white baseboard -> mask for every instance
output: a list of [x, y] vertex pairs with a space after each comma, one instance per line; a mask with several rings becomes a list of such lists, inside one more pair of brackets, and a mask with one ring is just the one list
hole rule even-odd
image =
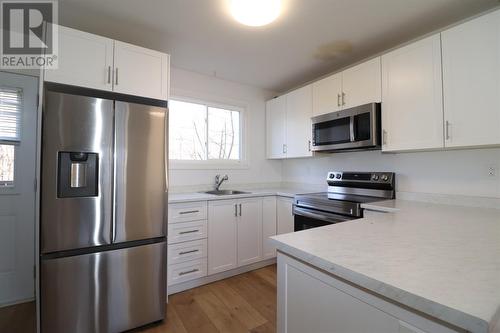
[[190, 289], [203, 285], [244, 273], [261, 268], [266, 266], [271, 265], [276, 263], [276, 258], [269, 259], [231, 270], [223, 272], [193, 280], [173, 285], [167, 287], [167, 294], [170, 295]]

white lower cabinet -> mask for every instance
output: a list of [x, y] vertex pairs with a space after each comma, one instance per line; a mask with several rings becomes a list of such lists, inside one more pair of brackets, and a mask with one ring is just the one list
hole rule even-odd
[[187, 261], [198, 259], [202, 259], [207, 257], [207, 239], [198, 240], [169, 245], [168, 248], [168, 263], [171, 265], [181, 263]]
[[306, 265], [284, 254], [278, 254], [278, 333], [328, 332], [367, 332], [400, 333], [451, 333], [455, 331], [429, 319], [387, 301], [344, 282], [311, 266]]
[[207, 276], [207, 222], [206, 217], [207, 201], [196, 202], [169, 204], [168, 210], [169, 214], [168, 227], [168, 231], [167, 284], [170, 286], [185, 282]]
[[259, 261], [262, 257], [262, 198], [247, 198], [236, 200], [230, 200], [210, 201], [208, 207], [208, 217], [209, 221], [208, 236], [208, 274], [214, 274]]
[[243, 266], [262, 260], [262, 211], [263, 203], [262, 198], [248, 198], [244, 199], [238, 200], [239, 212], [237, 219], [237, 248], [238, 266]]
[[208, 205], [208, 218], [210, 222], [208, 230], [208, 274], [214, 274], [238, 267], [237, 266], [237, 228], [236, 224], [237, 220], [238, 208], [236, 200], [221, 200], [219, 201], [211, 201]]
[[294, 219], [292, 211], [293, 199], [291, 198], [278, 197], [277, 202], [277, 235], [292, 232], [294, 231]]
[[262, 206], [263, 204], [262, 214], [262, 255], [263, 259], [275, 258], [276, 254], [276, 248], [271, 244], [270, 237], [275, 236], [277, 231], [277, 198], [273, 196], [263, 198]]
[[203, 277], [207, 275], [207, 258], [203, 258], [172, 265], [168, 265], [168, 286], [184, 282]]

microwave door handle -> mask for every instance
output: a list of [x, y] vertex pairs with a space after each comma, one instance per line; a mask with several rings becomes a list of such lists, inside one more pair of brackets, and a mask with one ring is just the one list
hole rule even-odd
[[354, 142], [356, 138], [355, 137], [355, 131], [354, 116], [351, 116], [350, 119], [350, 141], [353, 142]]

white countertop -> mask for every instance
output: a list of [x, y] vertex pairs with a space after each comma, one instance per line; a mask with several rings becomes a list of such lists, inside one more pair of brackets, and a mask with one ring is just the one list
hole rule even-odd
[[280, 196], [293, 198], [297, 194], [312, 193], [319, 192], [310, 190], [289, 188], [276, 188], [272, 189], [237, 189], [244, 191], [249, 192], [244, 194], [226, 195], [216, 195], [203, 193], [199, 192], [189, 193], [179, 193], [169, 194], [168, 202], [171, 203], [190, 202], [197, 201], [210, 201], [215, 200], [234, 199], [250, 197], [273, 196]]
[[274, 243], [279, 250], [395, 301], [471, 332], [500, 332], [500, 210], [488, 208], [477, 208], [397, 200], [391, 200], [364, 206], [367, 208], [390, 213], [373, 213], [362, 219], [273, 237]]

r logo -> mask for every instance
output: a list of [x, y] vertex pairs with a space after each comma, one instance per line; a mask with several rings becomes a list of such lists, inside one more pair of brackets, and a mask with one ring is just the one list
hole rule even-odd
[[53, 39], [51, 34], [47, 34], [44, 42], [43, 33], [43, 22], [45, 21], [49, 23], [53, 23], [53, 9], [54, 3], [50, 1], [42, 2], [2, 1], [2, 46], [4, 55], [35, 54], [50, 54], [53, 50]]

